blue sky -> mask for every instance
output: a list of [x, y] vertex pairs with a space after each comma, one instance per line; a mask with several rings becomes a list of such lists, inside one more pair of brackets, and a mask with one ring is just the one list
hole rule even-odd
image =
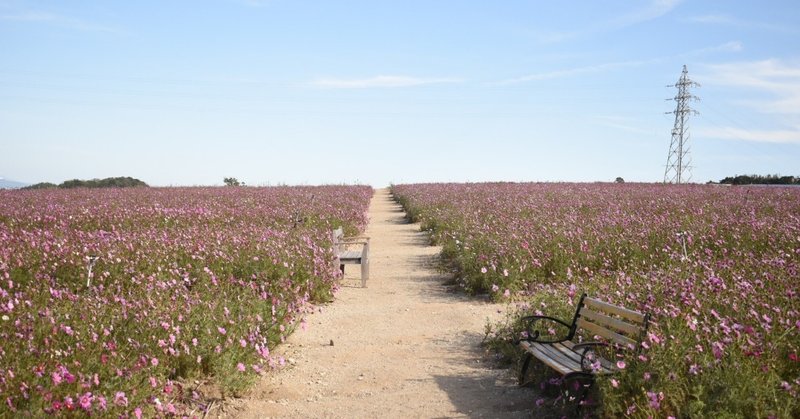
[[692, 105], [701, 113], [690, 122], [693, 181], [703, 182], [746, 173], [800, 175], [800, 3], [793, 1], [652, 0], [632, 1], [291, 1], [287, 0], [127, 1], [0, 1], [0, 177], [31, 182], [132, 175], [154, 185], [212, 185], [231, 175], [250, 184], [393, 183], [428, 181], [609, 181], [620, 175], [629, 181], [662, 181], [672, 125], [674, 87], [684, 63], [702, 87], [694, 91], [702, 100]]

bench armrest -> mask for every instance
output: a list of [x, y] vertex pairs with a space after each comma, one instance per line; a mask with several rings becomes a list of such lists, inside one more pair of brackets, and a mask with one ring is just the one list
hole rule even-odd
[[344, 244], [365, 244], [369, 243], [370, 238], [367, 236], [353, 236], [351, 237], [343, 237], [339, 239], [339, 243]]
[[368, 245], [370, 241], [366, 240], [344, 240], [346, 241], [341, 241], [337, 244], [346, 246], [351, 245]]
[[[565, 341], [571, 339], [574, 328], [574, 326], [554, 317], [546, 316], [540, 316], [537, 315], [533, 316], [525, 316], [519, 319], [523, 322], [527, 322], [525, 330], [528, 336], [525, 340], [530, 342], [547, 343], [556, 343]], [[566, 327], [569, 331], [566, 337], [554, 340], [541, 340], [539, 331], [532, 331], [532, 325], [542, 320], [551, 321], [562, 326]], [[515, 340], [514, 344], [518, 344], [521, 340]]]
[[368, 236], [363, 235], [360, 235], [356, 236], [352, 236], [342, 237], [342, 240], [346, 240], [361, 239], [368, 240], [371, 238]]
[[592, 364], [598, 360], [593, 355], [589, 355], [595, 353], [594, 349], [601, 347], [607, 347], [611, 346], [607, 343], [603, 342], [589, 341], [591, 342], [584, 342], [577, 344], [572, 347], [572, 350], [577, 353], [580, 353], [581, 357], [580, 363], [583, 370], [589, 372], [593, 371]]

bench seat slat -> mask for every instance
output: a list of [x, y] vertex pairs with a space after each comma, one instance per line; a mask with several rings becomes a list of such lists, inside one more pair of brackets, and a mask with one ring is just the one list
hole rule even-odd
[[584, 299], [584, 303], [587, 307], [595, 309], [595, 310], [611, 314], [617, 315], [626, 319], [643, 325], [645, 320], [645, 315], [639, 312], [620, 307], [588, 297]]
[[360, 261], [362, 258], [362, 252], [360, 251], [344, 251], [340, 253], [339, 257], [340, 261], [344, 262], [345, 261]]
[[521, 343], [525, 349], [535, 357], [558, 372], [563, 375], [580, 370], [580, 365], [573, 362], [562, 362], [561, 360], [555, 359], [547, 355], [544, 351], [548, 345], [544, 345], [536, 343], [526, 342]]
[[578, 327], [598, 336], [600, 336], [611, 340], [626, 347], [630, 346], [635, 349], [638, 344], [635, 340], [614, 332], [604, 327], [591, 322], [583, 318], [579, 318], [576, 323]]
[[[552, 344], [522, 341], [521, 345], [535, 357], [563, 375], [575, 372], [583, 372], [580, 360], [582, 356], [571, 349], [574, 345], [570, 342]], [[612, 367], [610, 362], [600, 357], [601, 366], [601, 370], [596, 373], [603, 374], [612, 372]]]

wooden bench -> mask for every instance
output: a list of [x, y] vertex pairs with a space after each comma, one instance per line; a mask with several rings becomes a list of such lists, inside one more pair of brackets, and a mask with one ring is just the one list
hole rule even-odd
[[[336, 262], [341, 270], [342, 274], [344, 274], [346, 264], [361, 264], [361, 279], [362, 287], [366, 287], [366, 280], [369, 279], [369, 237], [365, 236], [344, 237], [343, 229], [340, 227], [333, 231], [333, 246]], [[361, 246], [361, 250], [349, 250], [349, 248], [357, 245]]]
[[[528, 316], [521, 318], [526, 324], [526, 337], [520, 340], [519, 345], [527, 352], [519, 378], [519, 385], [526, 385], [525, 378], [532, 358], [536, 358], [562, 375], [565, 380], [573, 378], [586, 378], [593, 379], [594, 375], [614, 373], [618, 369], [617, 364], [597, 354], [596, 350], [605, 347], [633, 352], [638, 352], [647, 330], [650, 319], [650, 315], [606, 303], [583, 294], [579, 302], [571, 324], [555, 318], [546, 316]], [[544, 331], [556, 326], [567, 330], [567, 334], [555, 335], [540, 332], [542, 326]], [[576, 342], [578, 335], [589, 339], [588, 341]]]

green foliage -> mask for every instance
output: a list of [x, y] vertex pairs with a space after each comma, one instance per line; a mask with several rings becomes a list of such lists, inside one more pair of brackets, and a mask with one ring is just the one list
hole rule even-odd
[[776, 174], [774, 175], [738, 175], [734, 177], [726, 177], [719, 182], [723, 184], [742, 185], [748, 185], [752, 184], [763, 185], [800, 185], [800, 177], [790, 176], [780, 176]]
[[63, 189], [82, 188], [115, 188], [138, 187], [147, 187], [148, 185], [141, 180], [130, 177], [115, 177], [111, 178], [84, 180], [75, 179], [66, 181], [58, 185], [47, 182], [39, 183], [20, 189], [29, 190], [59, 188]]
[[239, 180], [233, 177], [227, 177], [223, 179], [225, 186], [245, 186], [243, 182], [237, 181]]

